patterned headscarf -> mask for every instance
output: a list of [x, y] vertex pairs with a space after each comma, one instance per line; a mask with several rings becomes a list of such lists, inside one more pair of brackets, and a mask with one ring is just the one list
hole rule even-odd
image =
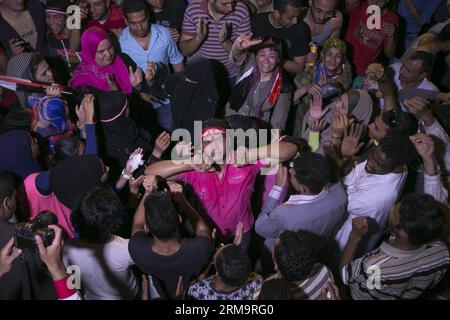
[[338, 39], [330, 38], [332, 39], [328, 39], [324, 44], [322, 51], [322, 55], [324, 56], [331, 48], [335, 48], [341, 52], [342, 56], [345, 56], [346, 52], [346, 46], [345, 42], [339, 39]]
[[[13, 77], [34, 81], [33, 76], [30, 65], [32, 60], [36, 53], [31, 53], [23, 52], [13, 56], [9, 61], [7, 65], [7, 75]], [[16, 91], [16, 95], [17, 95], [22, 106], [26, 108], [28, 105], [29, 96], [32, 93], [23, 91]], [[37, 95], [34, 92], [33, 95]]]

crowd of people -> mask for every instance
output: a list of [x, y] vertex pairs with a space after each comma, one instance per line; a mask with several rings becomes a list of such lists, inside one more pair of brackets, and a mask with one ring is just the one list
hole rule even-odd
[[[0, 0], [0, 299], [121, 300], [185, 299], [190, 300], [307, 300], [450, 299], [449, 263], [450, 219], [448, 192], [450, 174], [450, 1], [441, 0], [48, 0]], [[234, 132], [256, 132], [257, 139], [235, 137]]]

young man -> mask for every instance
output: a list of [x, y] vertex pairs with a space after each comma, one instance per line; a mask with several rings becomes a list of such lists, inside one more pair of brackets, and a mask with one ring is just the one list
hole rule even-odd
[[343, 22], [343, 16], [340, 11], [336, 10], [337, 0], [309, 0], [310, 7], [307, 12], [303, 20], [309, 27], [311, 31], [311, 41], [322, 47], [326, 40], [333, 38], [340, 38], [340, 35]]
[[[448, 248], [445, 244], [437, 240], [441, 235], [445, 221], [445, 217], [440, 204], [429, 195], [412, 193], [403, 197], [400, 203], [394, 206], [389, 216], [389, 222], [393, 235], [389, 241], [383, 242], [380, 247], [358, 259], [354, 260], [356, 249], [369, 230], [369, 226], [366, 217], [362, 216], [353, 218], [351, 232], [341, 260], [341, 270], [343, 282], [348, 285], [353, 299], [360, 300], [415, 299], [437, 284], [445, 275], [450, 261]], [[373, 277], [375, 271], [379, 278]]]
[[44, 8], [40, 2], [36, 0], [26, 1], [4, 0], [0, 2], [0, 45], [5, 51], [7, 57], [10, 58], [14, 55], [21, 52], [38, 52], [44, 55], [52, 54], [46, 40], [46, 28]]
[[80, 4], [82, 5], [82, 11], [83, 17], [88, 19], [87, 23], [87, 27], [97, 26], [103, 29], [108, 32], [109, 31], [113, 32], [114, 34], [119, 35], [121, 30], [126, 27], [126, 22], [122, 11], [120, 7], [114, 4], [111, 4], [111, 0], [82, 0]]
[[274, 11], [269, 13], [258, 14], [252, 17], [252, 31], [254, 37], [263, 37], [268, 36], [278, 38], [283, 41], [287, 50], [283, 66], [286, 70], [292, 73], [299, 73], [303, 70], [309, 50], [310, 33], [307, 25], [299, 19], [301, 6], [301, 0], [279, 0], [274, 2]]
[[264, 279], [259, 275], [252, 272], [252, 264], [244, 249], [233, 244], [229, 244], [218, 249], [214, 257], [214, 265], [217, 273], [202, 280], [192, 284], [187, 291], [187, 299], [202, 300], [252, 300], [255, 293], [260, 290]]
[[[243, 230], [244, 234], [242, 244], [244, 248], [249, 248], [251, 231], [254, 221], [251, 205], [251, 198], [256, 177], [261, 169], [267, 166], [263, 161], [270, 160], [274, 163], [283, 162], [293, 157], [298, 150], [295, 144], [284, 142], [277, 144], [278, 152], [276, 152], [275, 144], [264, 147], [251, 149], [247, 153], [247, 159], [242, 161], [242, 165], [237, 165], [234, 158], [234, 153], [225, 142], [227, 141], [226, 133], [227, 123], [222, 120], [212, 119], [204, 122], [201, 136], [202, 150], [201, 161], [197, 161], [197, 155], [191, 160], [190, 164], [176, 163], [170, 160], [157, 162], [147, 168], [146, 174], [159, 175], [166, 178], [179, 179], [190, 185], [201, 204], [202, 214], [209, 219], [210, 225], [217, 228], [217, 238], [227, 241], [234, 233], [239, 222], [243, 222]], [[256, 163], [247, 165], [249, 159], [257, 159]]]
[[50, 0], [46, 2], [45, 9], [45, 14], [47, 26], [49, 30], [47, 34], [47, 40], [50, 46], [55, 49], [72, 49], [76, 51], [80, 49], [80, 29], [69, 29], [66, 22], [68, 17], [67, 12], [67, 8], [71, 5], [69, 0]]
[[[186, 289], [192, 279], [199, 275], [213, 251], [213, 247], [211, 239], [211, 231], [199, 215], [190, 205], [182, 194], [182, 187], [176, 184], [171, 187], [173, 193], [166, 188], [162, 190], [157, 184], [155, 176], [147, 175], [144, 180], [144, 185], [146, 192], [135, 214], [132, 229], [132, 236], [129, 242], [129, 252], [136, 265], [145, 273], [152, 276], [154, 283], [159, 294], [162, 298], [175, 299], [177, 288], [180, 276]], [[180, 212], [183, 211], [195, 232], [196, 238], [183, 238], [179, 237], [178, 229], [181, 222]], [[152, 234], [152, 238], [148, 237], [148, 233]], [[179, 212], [177, 207], [181, 208]]]
[[307, 235], [302, 231], [285, 231], [281, 233], [276, 241], [273, 253], [276, 274], [266, 279], [268, 281], [275, 279], [284, 279], [289, 290], [296, 300], [318, 300], [323, 290], [327, 288], [329, 283], [335, 282], [332, 273], [328, 267], [322, 264], [317, 262], [316, 254], [312, 245]]
[[[350, 18], [345, 39], [351, 46], [353, 51], [353, 62], [356, 67], [357, 76], [363, 76], [368, 65], [375, 62], [382, 53], [389, 58], [393, 57], [395, 53], [397, 44], [396, 37], [396, 33], [399, 23], [398, 16], [386, 6], [389, 0], [346, 0], [346, 7]], [[381, 29], [369, 29], [368, 24], [373, 18], [367, 12], [367, 8], [372, 5], [377, 5], [381, 10]]]
[[166, 27], [170, 28], [171, 35], [175, 42], [178, 42], [180, 38], [180, 34], [182, 27], [185, 10], [187, 5], [185, 0], [147, 0], [148, 4], [150, 5], [153, 10], [153, 15], [155, 19], [155, 23]]
[[289, 170], [291, 183], [298, 194], [292, 195], [286, 203], [279, 204], [282, 189], [288, 180], [287, 168], [281, 166], [277, 176], [276, 183], [269, 194], [261, 213], [256, 220], [255, 227], [257, 233], [265, 238], [265, 247], [272, 253], [275, 241], [279, 234], [285, 230], [306, 230], [327, 238], [331, 238], [337, 224], [345, 218], [347, 202], [347, 196], [340, 183], [329, 185], [331, 177], [331, 170], [326, 158], [318, 153], [306, 152], [293, 160], [293, 167]]
[[[156, 81], [156, 76], [163, 81], [170, 75], [169, 62], [172, 66], [174, 71], [177, 72], [184, 70], [183, 58], [168, 28], [150, 22], [150, 15], [146, 3], [141, 0], [124, 0], [122, 7], [128, 23], [128, 27], [124, 29], [119, 38], [120, 45], [123, 52], [129, 55], [133, 60], [142, 70], [146, 71], [146, 80], [153, 85]], [[153, 100], [153, 107], [156, 111], [160, 125], [165, 130], [169, 132], [173, 131], [173, 123], [169, 97], [164, 96], [155, 96]], [[151, 65], [155, 68], [153, 72]]]
[[189, 4], [185, 12], [181, 37], [179, 45], [183, 55], [188, 57], [195, 56], [199, 56], [220, 61], [225, 66], [231, 84], [238, 73], [238, 67], [233, 64], [228, 57], [233, 43], [238, 36], [243, 34], [247, 34], [251, 31], [250, 24], [250, 18], [248, 9], [244, 3], [231, 0], [193, 0]]
[[402, 191], [407, 175], [407, 165], [416, 159], [416, 152], [414, 146], [408, 137], [395, 134], [388, 135], [381, 139], [379, 146], [374, 146], [370, 148], [367, 160], [358, 164], [354, 168], [352, 158], [363, 145], [358, 143], [362, 131], [359, 125], [351, 125], [350, 134], [343, 139], [341, 147], [341, 154], [346, 164], [344, 170], [345, 177], [343, 181], [348, 195], [348, 204], [347, 209], [348, 217], [338, 232], [335, 238], [342, 250], [347, 242], [351, 229], [353, 218], [361, 216], [370, 217], [371, 231], [361, 244], [359, 252], [363, 254], [373, 249], [386, 227], [390, 208], [395, 202]]

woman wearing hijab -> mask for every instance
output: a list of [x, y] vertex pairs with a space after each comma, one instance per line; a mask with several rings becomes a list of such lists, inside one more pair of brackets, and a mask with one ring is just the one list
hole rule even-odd
[[0, 171], [8, 171], [14, 173], [22, 179], [25, 179], [29, 174], [40, 171], [39, 165], [36, 159], [38, 152], [37, 143], [26, 130], [10, 130], [0, 135]]
[[306, 94], [317, 94], [324, 91], [320, 88], [328, 84], [335, 84], [341, 93], [349, 89], [352, 83], [352, 72], [350, 63], [346, 60], [346, 43], [339, 39], [328, 39], [324, 44], [323, 48], [320, 54], [320, 58], [313, 68], [306, 68], [295, 78], [295, 82], [297, 89], [294, 95], [294, 104], [299, 103], [297, 109], [295, 119], [294, 136], [299, 138], [299, 130], [304, 117], [308, 110], [311, 96]]
[[138, 126], [138, 124], [129, 117], [129, 103], [125, 94], [119, 91], [112, 91], [110, 92], [102, 92], [98, 94], [99, 125], [101, 129], [100, 137], [104, 145], [104, 152], [108, 158], [115, 161], [108, 162], [112, 167], [114, 172], [125, 167], [131, 153], [137, 148], [141, 148], [144, 154], [152, 150], [150, 161], [155, 161], [159, 159], [170, 143], [170, 138], [169, 134], [165, 133], [160, 134], [156, 140], [154, 149], [152, 146], [151, 137], [148, 133]]
[[167, 81], [164, 88], [170, 97], [172, 116], [174, 124], [174, 128], [182, 128], [188, 130], [193, 137], [194, 131], [194, 121], [201, 121], [214, 118], [217, 110], [217, 103], [219, 96], [216, 85], [216, 80], [214, 74], [214, 68], [212, 63], [209, 59], [199, 57], [188, 62], [184, 71], [172, 75]]
[[143, 78], [142, 73], [139, 67], [134, 71], [135, 65], [126, 54], [117, 55], [107, 33], [102, 29], [98, 27], [90, 27], [82, 35], [81, 40], [82, 62], [77, 66], [70, 84], [73, 89], [96, 89], [102, 91], [120, 90], [130, 96], [134, 88], [138, 88]]
[[[291, 87], [286, 75], [282, 70], [280, 62], [281, 54], [281, 44], [278, 39], [272, 38], [268, 38], [262, 42], [258, 40], [249, 41], [249, 36], [244, 35], [237, 38], [233, 45], [231, 52], [231, 58], [232, 62], [241, 67], [241, 71], [234, 87], [233, 87], [229, 101], [226, 107], [226, 116], [234, 114], [239, 114], [254, 117], [262, 120], [271, 124], [273, 128], [278, 128], [283, 130], [286, 124], [291, 102]], [[246, 49], [254, 45], [255, 56], [249, 53]]]
[[[373, 101], [369, 93], [364, 90], [350, 90], [324, 107], [324, 109], [331, 109], [320, 120], [325, 123], [331, 124], [333, 116], [337, 113], [344, 113], [366, 127], [369, 123], [371, 121], [374, 109], [373, 106]], [[311, 118], [309, 111], [308, 114], [304, 117], [300, 128], [301, 138], [307, 140], [314, 151], [321, 153], [323, 144], [331, 142], [332, 138], [331, 129], [331, 125], [328, 125], [322, 130], [313, 127], [316, 119]], [[321, 99], [320, 95], [316, 98]], [[311, 99], [311, 103], [313, 103], [313, 99]]]
[[[66, 101], [61, 97], [59, 88], [51, 87], [45, 92], [37, 92], [15, 91], [19, 99], [21, 106], [31, 111], [31, 127], [32, 131], [39, 133], [42, 137], [47, 139], [52, 148], [55, 142], [63, 137], [70, 136], [73, 132], [74, 127], [71, 123], [68, 117], [68, 109]], [[30, 53], [22, 52], [12, 57], [8, 62], [7, 71], [8, 76], [20, 78], [28, 80], [49, 83], [54, 83], [54, 78], [53, 73], [43, 56], [37, 53]]]
[[70, 239], [75, 236], [75, 232], [70, 220], [71, 211], [77, 206], [80, 199], [93, 188], [101, 185], [107, 179], [109, 168], [103, 164], [100, 158], [90, 155], [84, 155], [82, 156], [76, 156], [65, 160], [55, 166], [49, 172], [35, 173], [30, 174], [24, 181], [24, 185], [30, 213], [30, 219], [32, 219], [42, 211], [47, 210], [55, 213], [58, 218], [58, 223]]

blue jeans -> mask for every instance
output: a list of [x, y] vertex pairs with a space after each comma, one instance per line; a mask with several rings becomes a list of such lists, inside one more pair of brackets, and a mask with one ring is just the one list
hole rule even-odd
[[153, 106], [155, 110], [157, 116], [157, 120], [161, 127], [166, 131], [170, 133], [174, 130], [174, 126], [171, 109], [170, 101], [167, 97], [166, 99], [160, 100], [156, 102]]

